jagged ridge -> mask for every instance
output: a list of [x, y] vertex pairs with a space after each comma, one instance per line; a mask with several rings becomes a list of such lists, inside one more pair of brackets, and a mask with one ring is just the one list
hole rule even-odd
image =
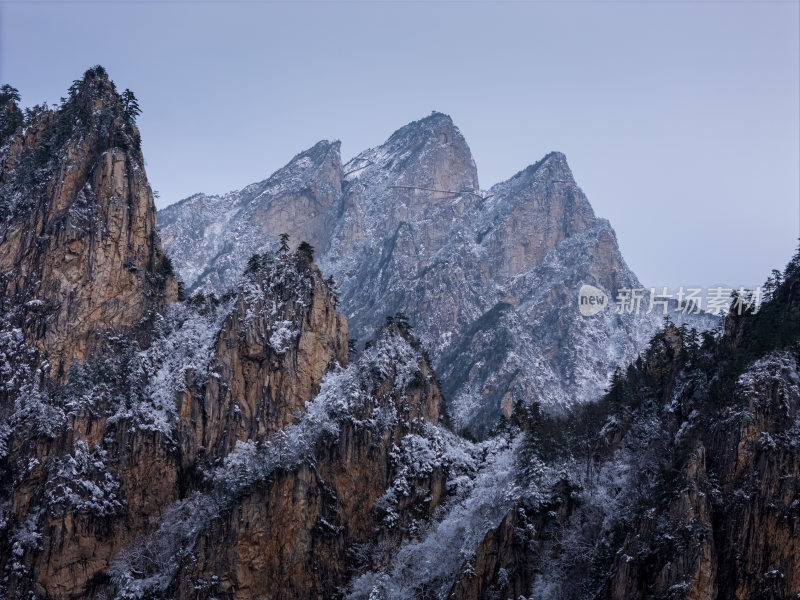
[[[322, 271], [335, 277], [352, 335], [362, 340], [374, 334], [386, 315], [402, 312], [409, 316], [442, 377], [448, 405], [457, 426], [481, 437], [516, 401], [537, 399], [557, 412], [599, 396], [614, 368], [636, 358], [661, 320], [653, 315], [613, 315], [610, 311], [589, 321], [577, 314], [577, 289], [584, 283], [601, 288], [613, 299], [618, 288], [641, 285], [621, 257], [613, 230], [607, 222], [596, 218], [585, 196], [577, 186], [563, 154], [554, 152], [486, 192], [479, 189], [477, 170], [466, 142], [448, 115], [435, 113], [395, 131], [384, 145], [363, 152], [343, 166], [324, 171], [326, 177], [339, 173], [340, 196], [330, 199], [327, 211], [306, 214], [324, 235], [314, 238]], [[250, 241], [269, 231], [267, 246], [290, 224], [247, 217], [237, 220], [236, 236], [226, 222], [234, 205], [221, 201], [204, 219], [228, 234], [233, 245], [210, 263], [198, 258], [210, 234], [196, 235], [176, 220], [193, 218], [181, 204], [163, 210], [170, 222], [161, 229], [169, 247], [182, 255], [175, 263], [191, 286], [216, 287], [219, 275], [202, 273], [225, 263], [243, 268], [246, 252], [257, 246]], [[256, 204], [279, 206], [292, 215], [302, 211], [290, 196], [271, 195], [260, 190], [247, 196]], [[269, 181], [282, 180], [280, 170]], [[292, 172], [294, 160], [285, 168]]]

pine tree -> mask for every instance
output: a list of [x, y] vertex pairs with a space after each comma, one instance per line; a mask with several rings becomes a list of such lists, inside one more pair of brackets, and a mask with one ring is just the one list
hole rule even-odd
[[410, 331], [412, 328], [409, 323], [408, 319], [404, 313], [398, 311], [394, 317], [394, 321], [397, 325], [400, 330], [405, 331]]
[[686, 334], [686, 348], [690, 361], [694, 362], [696, 359], [700, 344], [699, 343], [699, 334], [696, 328], [692, 327]]
[[782, 273], [778, 269], [773, 269], [770, 276], [767, 279], [763, 287], [764, 298], [767, 300], [771, 299], [777, 289], [781, 286], [783, 279]]
[[305, 241], [302, 241], [298, 247], [298, 252], [300, 255], [308, 260], [308, 262], [313, 262], [314, 256], [314, 249], [312, 245]]
[[0, 88], [0, 104], [4, 105], [11, 101], [19, 104], [21, 97], [18, 90], [12, 86], [8, 84], [3, 84]]
[[281, 253], [285, 253], [289, 251], [289, 233], [281, 233], [279, 236], [280, 243], [279, 250]]
[[541, 477], [544, 467], [541, 455], [541, 451], [543, 442], [541, 429], [543, 416], [539, 402], [533, 402], [527, 410], [526, 420], [528, 427], [525, 432], [515, 459], [515, 471], [519, 482], [526, 487]]
[[8, 84], [4, 84], [0, 89], [0, 146], [2, 146], [5, 142], [17, 129], [23, 125], [24, 119], [24, 115], [18, 104], [20, 97], [18, 90]]
[[334, 277], [331, 275], [325, 280], [333, 296], [334, 306], [335, 308], [338, 307], [339, 299], [339, 292], [335, 282]]
[[678, 329], [680, 340], [681, 346], [679, 352], [679, 358], [681, 362], [685, 364], [689, 359], [689, 354], [687, 346], [688, 327], [684, 322]]
[[617, 367], [612, 376], [611, 383], [605, 397], [605, 400], [614, 413], [619, 412], [625, 405], [626, 396], [625, 383], [625, 378], [620, 368]]
[[261, 265], [261, 257], [257, 254], [253, 254], [248, 261], [247, 267], [245, 272], [249, 274], [250, 273], [255, 273], [260, 269]]
[[206, 296], [202, 291], [198, 291], [192, 296], [189, 303], [195, 306], [200, 306], [206, 303]]
[[133, 123], [135, 123], [137, 117], [142, 113], [134, 93], [129, 89], [125, 89], [121, 97], [124, 112], [127, 118]]

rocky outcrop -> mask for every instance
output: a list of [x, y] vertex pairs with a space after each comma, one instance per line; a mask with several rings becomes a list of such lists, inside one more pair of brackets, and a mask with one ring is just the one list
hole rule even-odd
[[43, 110], [13, 136], [0, 157], [0, 291], [4, 308], [12, 323], [25, 331], [27, 339], [49, 362], [52, 375], [61, 378], [72, 363], [84, 360], [102, 341], [98, 332], [111, 329], [121, 330], [138, 322], [151, 310], [175, 299], [177, 291], [170, 267], [162, 253], [156, 230], [153, 196], [145, 175], [138, 134], [129, 102], [118, 94], [102, 68], [89, 70], [82, 80], [75, 82], [66, 101], [58, 111]]
[[[420, 361], [417, 381], [403, 391], [401, 371], [408, 366], [402, 364], [371, 384], [370, 394], [352, 406], [333, 435], [320, 436], [310, 456], [295, 467], [277, 470], [264, 485], [248, 485], [224, 514], [197, 543], [176, 577], [176, 598], [205, 598], [209, 593], [222, 598], [257, 599], [268, 595], [275, 599], [330, 597], [346, 584], [360, 566], [355, 554], [376, 543], [380, 524], [376, 503], [391, 485], [394, 472], [391, 455], [393, 447], [401, 444], [404, 437], [421, 433], [426, 424], [438, 422], [440, 399], [428, 367]], [[393, 345], [407, 343], [395, 332], [378, 341], [378, 354], [362, 359], [357, 368], [369, 368], [383, 351], [394, 355]], [[429, 517], [442, 499], [441, 495], [427, 500], [421, 513], [418, 506], [404, 506], [401, 512], [415, 511]], [[398, 533], [382, 535], [382, 544], [387, 545], [399, 543]], [[368, 423], [381, 413], [390, 419], [382, 424]]]
[[[162, 234], [187, 285], [223, 289], [220, 280], [242, 270], [251, 252], [274, 246], [282, 228], [296, 240], [313, 239], [323, 272], [334, 277], [353, 338], [369, 339], [389, 315], [401, 312], [408, 316], [438, 370], [455, 426], [481, 438], [518, 401], [536, 399], [558, 413], [601, 394], [615, 366], [625, 364], [642, 351], [661, 320], [659, 316], [603, 313], [588, 319], [578, 314], [577, 291], [584, 284], [595, 285], [614, 299], [618, 289], [641, 286], [620, 255], [615, 235], [608, 222], [596, 218], [583, 192], [578, 187], [563, 155], [555, 152], [487, 191], [480, 190], [477, 170], [466, 141], [447, 114], [436, 113], [398, 129], [382, 146], [364, 151], [340, 168], [327, 160], [327, 141], [300, 155], [268, 180], [220, 198], [192, 197], [163, 210]], [[309, 210], [303, 195], [285, 193], [301, 179], [305, 188], [328, 190]], [[254, 216], [280, 208], [297, 223], [315, 222], [315, 230], [293, 229], [279, 217], [269, 220]], [[236, 231], [229, 248], [214, 241], [220, 234]]]
[[739, 378], [734, 398], [704, 434], [692, 430], [703, 425], [693, 423], [679, 432], [678, 439], [688, 456], [676, 483], [680, 489], [665, 505], [644, 516], [627, 539], [615, 563], [607, 594], [611, 598], [643, 598], [647, 597], [764, 599], [791, 597], [800, 591], [800, 543], [796, 535], [799, 452], [795, 441], [800, 393], [797, 357], [778, 353], [756, 362]]
[[797, 524], [800, 369], [797, 341], [800, 337], [800, 254], [796, 255], [768, 304], [757, 315], [740, 316], [732, 312], [720, 334], [705, 333], [702, 346], [695, 332], [670, 324], [651, 341], [645, 356], [617, 378], [599, 405], [585, 407], [571, 423], [531, 415], [518, 417], [524, 432], [518, 456], [517, 505], [489, 532], [464, 564], [450, 596], [458, 598], [524, 597], [531, 598], [586, 597], [616, 599], [766, 599], [795, 597], [800, 591]]
[[205, 387], [203, 405], [191, 404], [190, 414], [184, 415], [187, 421], [195, 424], [196, 443], [223, 456], [240, 440], [262, 439], [292, 423], [318, 392], [324, 375], [336, 365], [346, 365], [348, 360], [348, 332], [346, 320], [336, 311], [334, 294], [324, 282], [318, 268], [302, 257], [295, 261], [270, 257], [265, 267], [250, 275], [232, 311], [223, 323], [216, 345], [216, 356], [210, 367], [211, 376]]
[[[347, 322], [336, 310], [336, 298], [307, 253], [260, 256], [237, 293], [221, 299], [197, 295], [185, 303], [173, 303], [178, 291], [159, 246], [152, 195], [146, 180], [134, 121], [137, 111], [132, 93], [120, 94], [99, 66], [75, 83], [59, 111], [40, 110], [10, 137], [2, 152], [0, 182], [4, 319], [0, 339], [2, 378], [0, 441], [0, 594], [5, 597], [105, 597], [112, 591], [109, 570], [115, 559], [159, 525], [158, 515], [196, 494], [204, 487], [204, 473], [216, 468], [240, 442], [258, 443], [294, 424], [319, 392], [327, 372], [347, 366]], [[430, 393], [435, 406], [423, 415], [437, 420], [438, 395]]]
[[[261, 598], [265, 588], [284, 598], [331, 596], [370, 560], [367, 546], [400, 544], [412, 523], [428, 518], [446, 496], [447, 460], [417, 476], [402, 471], [419, 493], [401, 499], [390, 493], [404, 464], [398, 451], [410, 438], [424, 440], [439, 431], [441, 398], [433, 372], [404, 318], [385, 328], [373, 346], [349, 366], [348, 322], [337, 310], [337, 297], [313, 262], [309, 249], [254, 255], [234, 292], [221, 298], [197, 293], [184, 302], [169, 304], [175, 285], [160, 265], [151, 196], [139, 164], [136, 133], [124, 102], [102, 71], [94, 69], [79, 83], [60, 113], [42, 113], [7, 146], [3, 256], [16, 266], [7, 275], [4, 302], [11, 310], [0, 339], [4, 380], [0, 444], [0, 594], [4, 597], [89, 598], [200, 597]], [[55, 169], [34, 195], [14, 195], [48, 135], [55, 135], [60, 149], [46, 164]], [[81, 135], [59, 131], [61, 115], [81, 110], [86, 94], [93, 113]], [[34, 218], [51, 236], [37, 242], [20, 224]], [[49, 377], [48, 363], [60, 357], [56, 377]], [[112, 291], [129, 305], [120, 307], [107, 298]], [[75, 317], [74, 327], [64, 327], [62, 316]], [[14, 321], [18, 308], [27, 319]], [[53, 213], [64, 217], [53, 226]]]
[[320, 251], [327, 245], [332, 216], [331, 211], [341, 194], [342, 172], [339, 142], [321, 141], [313, 147], [295, 156], [289, 163], [266, 180], [220, 197], [198, 194], [166, 208], [159, 212], [159, 232], [176, 265], [181, 265], [180, 274], [189, 293], [196, 290], [215, 291], [220, 295], [235, 285], [253, 254], [278, 249], [278, 235], [286, 232], [295, 246], [305, 240]]
[[[3, 469], [14, 477], [6, 483], [3, 526], [9, 534], [4, 563], [11, 575], [6, 592], [13, 595], [28, 590], [53, 598], [94, 597], [107, 588], [109, 567], [116, 556], [152, 530], [154, 516], [198, 490], [199, 475], [227, 456], [239, 441], [260, 442], [299, 418], [306, 406], [318, 393], [324, 376], [334, 366], [347, 364], [347, 323], [335, 310], [333, 296], [317, 269], [302, 256], [279, 257], [249, 278], [247, 287], [236, 300], [228, 299], [221, 305], [195, 299], [194, 304], [173, 306], [157, 320], [147, 348], [111, 342], [103, 358], [71, 371], [67, 385], [52, 388], [32, 405], [27, 397], [16, 402], [4, 440]], [[36, 532], [35, 544], [27, 547], [15, 543], [27, 526]], [[45, 415], [31, 415], [32, 410], [44, 411]], [[19, 472], [21, 464], [32, 466]]]
[[756, 315], [739, 315], [732, 311], [716, 346], [708, 340], [712, 354], [708, 363], [698, 362], [687, 370], [689, 377], [678, 375], [673, 398], [671, 470], [662, 484], [663, 499], [635, 523], [616, 560], [606, 592], [609, 598], [665, 597], [686, 598], [787, 598], [800, 593], [800, 569], [797, 534], [798, 462], [800, 458], [796, 441], [800, 403], [800, 358], [797, 353], [797, 341], [800, 334], [800, 255], [796, 255], [766, 307]]
[[448, 600], [465, 600], [483, 598], [519, 598], [528, 596], [536, 572], [540, 569], [539, 561], [530, 559], [536, 556], [544, 541], [552, 536], [559, 520], [568, 518], [573, 510], [569, 486], [561, 485], [552, 500], [534, 511], [527, 511], [520, 503], [507, 512], [499, 525], [488, 530], [485, 537], [477, 547], [467, 566], [462, 570], [449, 593]]

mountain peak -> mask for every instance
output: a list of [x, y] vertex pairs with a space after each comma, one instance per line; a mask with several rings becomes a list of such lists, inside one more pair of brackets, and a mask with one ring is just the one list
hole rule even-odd
[[569, 183], [576, 183], [566, 157], [562, 152], [552, 151], [535, 163], [530, 165], [515, 175], [512, 180], [517, 178], [541, 180], [548, 180], [556, 182]]
[[[6, 274], [3, 292], [20, 306], [32, 300], [47, 308], [29, 317], [20, 311], [14, 318], [24, 325], [27, 341], [52, 363], [55, 378], [63, 377], [71, 363], [83, 361], [105, 342], [102, 331], [121, 331], [137, 322], [152, 309], [172, 300], [178, 294], [169, 262], [164, 260], [156, 228], [154, 199], [145, 173], [135, 118], [139, 111], [132, 93], [118, 94], [103, 67], [93, 67], [71, 85], [67, 96], [56, 111], [40, 110], [29, 117], [30, 127], [17, 129], [11, 142], [0, 150], [0, 270]], [[35, 185], [34, 175], [46, 184]]]
[[[65, 100], [65, 106], [71, 107], [79, 117], [88, 118], [92, 112], [104, 107], [112, 107], [115, 113], [117, 108], [121, 113], [125, 110], [127, 103], [117, 91], [115, 84], [109, 77], [104, 67], [97, 65], [87, 70], [81, 79], [74, 80], [68, 91], [68, 96]], [[125, 95], [130, 94], [126, 89]]]
[[452, 118], [450, 115], [435, 110], [429, 115], [419, 120], [419, 122], [425, 122], [434, 123], [442, 125], [451, 127], [455, 126]]
[[302, 159], [308, 159], [315, 164], [324, 161], [333, 151], [337, 156], [340, 152], [341, 144], [339, 140], [330, 141], [324, 139], [319, 141], [311, 147], [295, 155], [287, 164], [284, 168], [288, 167], [299, 162], [309, 162]]
[[461, 135], [450, 116], [444, 113], [433, 111], [429, 116], [411, 122], [397, 130], [392, 134], [387, 142], [389, 144], [406, 141], [437, 140], [441, 143], [446, 144], [456, 142], [466, 146], [466, 142]]
[[341, 162], [340, 151], [341, 143], [337, 141], [321, 140], [311, 147], [297, 154], [284, 166], [270, 176], [265, 183], [266, 187], [262, 194], [276, 195], [292, 189], [297, 191], [312, 183], [312, 179], [316, 177], [316, 173], [322, 168], [327, 168], [334, 179], [341, 177]]
[[85, 86], [90, 86], [98, 90], [106, 89], [115, 91], [115, 85], [111, 80], [105, 68], [100, 65], [95, 65], [84, 72], [82, 79], [76, 80], [72, 84], [79, 84]]
[[[448, 190], [479, 190], [477, 169], [468, 144], [450, 116], [435, 111], [426, 117], [409, 123], [395, 131], [384, 144], [361, 153], [349, 162], [345, 169], [346, 176], [364, 181], [370, 178], [370, 174], [389, 173], [391, 180], [398, 184]], [[389, 182], [379, 175], [384, 184]]]

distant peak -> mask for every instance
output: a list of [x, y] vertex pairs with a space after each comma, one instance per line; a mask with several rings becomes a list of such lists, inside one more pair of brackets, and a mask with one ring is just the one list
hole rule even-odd
[[574, 178], [565, 156], [562, 152], [552, 151], [535, 163], [530, 165], [515, 175], [512, 179], [523, 178], [528, 179], [533, 178], [540, 179], [545, 178], [554, 181], [569, 182], [574, 183]]
[[443, 146], [449, 146], [453, 148], [468, 160], [472, 160], [470, 150], [464, 138], [449, 115], [439, 112], [433, 111], [430, 115], [409, 123], [395, 131], [384, 144], [380, 147], [380, 151], [393, 156], [399, 156], [407, 153], [418, 154], [426, 148], [431, 149]]
[[270, 176], [265, 182], [273, 194], [276, 193], [274, 186], [278, 186], [287, 189], [297, 189], [309, 183], [320, 169], [333, 169], [335, 179], [341, 177], [341, 170], [340, 141], [321, 140], [311, 147], [297, 154], [285, 165]]
[[450, 124], [448, 125], [453, 125], [453, 120], [448, 114], [433, 110], [429, 116], [421, 120], [435, 121]]
[[318, 149], [329, 149], [336, 148], [336, 149], [340, 148], [341, 144], [340, 140], [334, 140], [332, 141], [324, 139], [318, 142], [308, 150], [309, 152]]
[[299, 153], [292, 158], [286, 166], [287, 167], [299, 162], [310, 162], [316, 164], [323, 162], [333, 151], [338, 156], [340, 151], [341, 143], [339, 140], [330, 141], [328, 140], [321, 140], [311, 147]]
[[[392, 177], [402, 177], [405, 182], [426, 181], [428, 188], [432, 185], [445, 186], [449, 189], [479, 189], [477, 171], [469, 146], [450, 116], [440, 112], [434, 111], [425, 117], [411, 122], [396, 130], [382, 145], [366, 150], [348, 162], [345, 177], [349, 179], [370, 177], [370, 173], [389, 172]], [[433, 178], [446, 172], [450, 173], [448, 181], [441, 179], [434, 182]]]
[[328, 152], [333, 151], [339, 152], [341, 148], [341, 140], [335, 140], [331, 141], [329, 140], [321, 140], [314, 145], [309, 151], [311, 152], [317, 150]]
[[548, 161], [552, 163], [559, 163], [565, 165], [567, 164], [567, 160], [566, 156], [562, 153], [557, 151], [552, 151], [543, 157], [542, 161]]
[[84, 72], [83, 77], [73, 82], [69, 89], [70, 97], [82, 99], [103, 97], [115, 100], [120, 100], [115, 85], [109, 76], [105, 68], [100, 65], [97, 65]]
[[421, 135], [427, 135], [433, 137], [441, 137], [440, 141], [447, 143], [453, 141], [453, 134], [457, 133], [460, 138], [460, 134], [451, 117], [444, 113], [434, 111], [429, 115], [421, 119], [411, 122], [394, 132], [388, 141], [390, 143], [394, 141], [411, 138], [415, 138]]

